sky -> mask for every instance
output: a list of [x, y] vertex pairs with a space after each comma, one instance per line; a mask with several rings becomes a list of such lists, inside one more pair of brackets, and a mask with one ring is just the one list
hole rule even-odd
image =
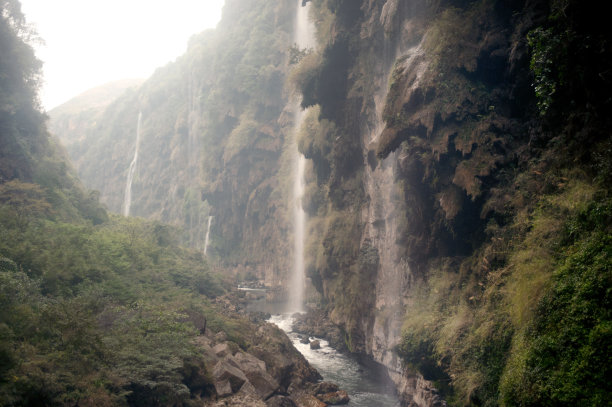
[[185, 51], [190, 37], [208, 28], [214, 28], [220, 19], [223, 0], [21, 0], [23, 12], [28, 22], [34, 25], [44, 44], [36, 46], [37, 55], [43, 62], [44, 83], [40, 93], [43, 108], [50, 110], [89, 89], [118, 79], [147, 78], [159, 67], [173, 61]]

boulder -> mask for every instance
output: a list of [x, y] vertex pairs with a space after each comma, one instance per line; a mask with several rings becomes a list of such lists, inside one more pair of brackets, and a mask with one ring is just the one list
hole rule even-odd
[[269, 407], [297, 407], [297, 405], [291, 398], [280, 395], [278, 395], [271, 398], [266, 401], [266, 406]]
[[239, 395], [248, 396], [250, 396], [256, 398], [260, 398], [260, 396], [255, 387], [248, 381], [246, 381], [242, 386], [238, 392]]
[[338, 390], [338, 391], [322, 394], [317, 395], [316, 397], [328, 405], [341, 405], [348, 404], [350, 399], [346, 391], [342, 390]]
[[219, 343], [213, 347], [213, 350], [215, 354], [218, 358], [222, 358], [224, 357], [232, 354], [229, 344], [225, 343]]
[[297, 401], [299, 406], [302, 407], [325, 407], [328, 405], [315, 397], [311, 395], [301, 395], [298, 399]]
[[333, 392], [337, 392], [340, 388], [335, 383], [323, 381], [318, 383], [317, 383], [314, 389], [314, 395], [329, 393]]
[[300, 340], [300, 343], [305, 344], [309, 344], [310, 342], [308, 336], [302, 336]]
[[244, 369], [252, 370], [256, 369], [257, 370], [261, 370], [266, 371], [266, 366], [265, 362], [251, 354], [243, 352], [238, 352], [233, 357], [236, 362], [245, 373], [247, 371]]
[[266, 363], [249, 353], [239, 352], [233, 357], [233, 361], [237, 364], [239, 369], [243, 372], [249, 381], [254, 387], [261, 398], [265, 399], [271, 396], [274, 392], [278, 390], [279, 386], [278, 382], [266, 371]]
[[310, 348], [316, 350], [321, 348], [319, 340], [314, 340], [310, 342]]
[[216, 387], [217, 382], [229, 381], [231, 387], [232, 393], [237, 392], [248, 379], [243, 372], [227, 360], [220, 360], [215, 366], [213, 370], [213, 376]]
[[224, 380], [220, 381], [215, 381], [214, 385], [216, 393], [219, 398], [227, 397], [233, 394], [231, 386], [229, 382], [229, 380]]

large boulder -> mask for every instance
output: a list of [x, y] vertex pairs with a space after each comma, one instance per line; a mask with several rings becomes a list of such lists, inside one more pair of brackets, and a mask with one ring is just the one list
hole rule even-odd
[[266, 363], [250, 354], [242, 352], [238, 352], [232, 359], [237, 363], [239, 368], [245, 375], [254, 387], [261, 398], [266, 399], [279, 389], [279, 384], [271, 375], [266, 372]]
[[348, 404], [350, 399], [346, 391], [342, 390], [338, 390], [338, 391], [327, 393], [317, 395], [316, 397], [328, 405], [341, 405]]
[[229, 382], [229, 380], [223, 380], [221, 381], [215, 381], [214, 385], [216, 393], [219, 398], [222, 398], [227, 397], [233, 394], [231, 386]]
[[321, 348], [320, 341], [318, 340], [314, 340], [310, 342], [310, 348], [314, 350], [319, 349]]
[[216, 388], [218, 382], [228, 381], [231, 387], [232, 393], [237, 392], [248, 379], [243, 372], [239, 369], [232, 363], [225, 359], [219, 361], [215, 366], [213, 370], [213, 376]]

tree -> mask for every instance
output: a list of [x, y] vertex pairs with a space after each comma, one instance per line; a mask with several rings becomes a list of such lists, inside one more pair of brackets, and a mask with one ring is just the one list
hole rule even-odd
[[14, 215], [14, 219], [19, 229], [23, 231], [32, 218], [42, 215], [51, 213], [51, 206], [45, 197], [45, 193], [41, 187], [37, 184], [27, 183], [15, 179], [0, 185], [0, 207], [8, 208], [9, 212]]

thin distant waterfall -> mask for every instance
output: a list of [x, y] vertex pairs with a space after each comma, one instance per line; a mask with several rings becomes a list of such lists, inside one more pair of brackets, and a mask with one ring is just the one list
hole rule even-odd
[[141, 126], [142, 112], [139, 112], [137, 123], [135, 152], [133, 159], [129, 167], [125, 191], [124, 195], [123, 212], [123, 216], [129, 216], [131, 204], [131, 192], [133, 178], [137, 167], [140, 138]]
[[[303, 209], [302, 202], [305, 187], [304, 182], [304, 174], [306, 158], [299, 152], [295, 141], [293, 160], [295, 164], [293, 186], [292, 203], [294, 238], [294, 255], [293, 268], [289, 284], [289, 305], [292, 311], [302, 311], [304, 304], [305, 276], [304, 255], [305, 231], [306, 215]], [[301, 49], [315, 47], [314, 26], [308, 19], [310, 3], [302, 7], [302, 0], [297, 0], [297, 12], [294, 36], [295, 44]], [[296, 139], [304, 117], [304, 112], [301, 108], [299, 101], [295, 101], [293, 134]]]
[[207, 249], [209, 244], [209, 240], [211, 225], [213, 217], [212, 215], [209, 215], [207, 229], [206, 236], [205, 234], [204, 250], [203, 252], [204, 256], [207, 256]]

